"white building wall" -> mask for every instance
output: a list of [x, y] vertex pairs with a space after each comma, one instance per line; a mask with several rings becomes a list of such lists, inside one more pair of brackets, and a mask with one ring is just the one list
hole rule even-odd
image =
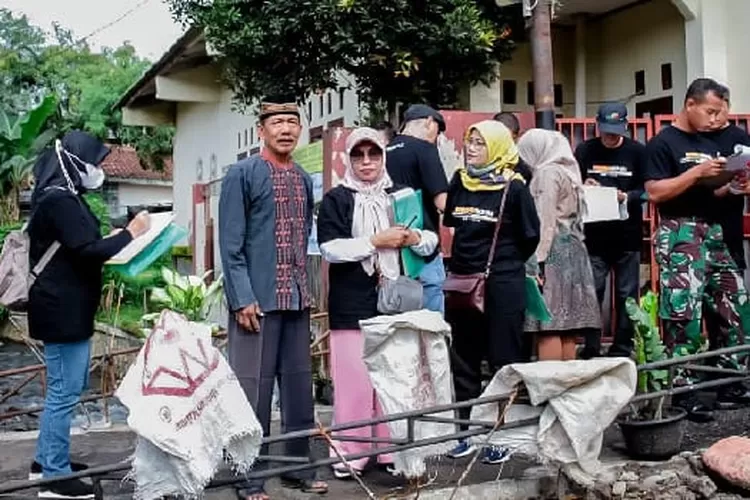
[[[327, 90], [321, 94], [312, 94], [302, 106], [303, 122], [308, 130], [317, 127], [322, 126], [325, 130], [330, 122], [340, 119], [344, 119], [344, 127], [357, 126], [360, 122], [361, 112], [359, 98], [355, 90], [357, 84], [349, 74], [341, 74], [338, 79], [338, 88]], [[303, 132], [304, 142], [300, 140], [300, 145], [307, 144], [309, 135]]]
[[176, 127], [173, 150], [174, 169], [173, 173], [174, 207], [177, 223], [188, 228], [191, 234], [193, 233], [193, 213], [192, 193], [193, 185], [201, 179], [204, 181], [208, 178], [210, 158], [217, 153], [220, 130], [218, 115], [218, 105], [214, 103], [178, 103], [176, 115]]
[[[602, 101], [630, 99], [628, 106], [631, 116], [635, 114], [635, 103], [673, 95], [675, 108], [679, 108], [687, 81], [684, 18], [670, 2], [654, 0], [585, 23], [586, 115], [593, 116]], [[470, 90], [470, 110], [475, 111], [499, 111], [526, 112], [534, 110], [528, 103], [528, 82], [533, 82], [530, 43], [520, 43], [514, 51], [512, 60], [500, 65], [498, 81], [490, 87], [476, 86]], [[554, 83], [563, 85], [563, 105], [556, 110], [567, 118], [575, 115], [576, 34], [574, 26], [558, 26], [553, 29], [553, 55]], [[502, 95], [502, 80], [516, 81], [516, 104], [509, 103]], [[670, 90], [661, 89], [661, 65], [665, 63], [671, 63], [673, 84]], [[635, 71], [645, 71], [646, 91], [643, 96], [635, 96]], [[750, 0], [727, 0], [747, 3], [750, 9]]]
[[[491, 86], [477, 85], [470, 89], [470, 111], [481, 112], [497, 112], [501, 111], [520, 112], [533, 111], [533, 106], [529, 104], [528, 84], [533, 81], [531, 50], [529, 42], [518, 43], [513, 53], [512, 59], [499, 66], [499, 77]], [[553, 31], [553, 59], [554, 83], [562, 85], [563, 95], [563, 105], [557, 108], [557, 112], [567, 116], [573, 113], [575, 96], [575, 35], [574, 30], [568, 27], [561, 28], [557, 27]], [[510, 98], [502, 95], [502, 80], [516, 81], [516, 103], [509, 102]]]
[[725, 5], [724, 12], [727, 18], [726, 23], [727, 38], [726, 43], [727, 81], [732, 91], [732, 113], [750, 113], [750, 66], [748, 62], [748, 51], [750, 47], [750, 26], [748, 22], [750, 18], [750, 0], [722, 0]]
[[117, 186], [118, 212], [115, 216], [123, 216], [127, 214], [127, 208], [130, 206], [163, 204], [173, 203], [173, 189], [171, 184], [161, 183], [163, 184], [133, 184], [120, 182]]
[[[684, 20], [678, 10], [670, 2], [654, 1], [644, 3], [603, 18], [599, 21], [588, 26], [587, 62], [590, 67], [587, 98], [589, 114], [593, 115], [599, 102], [624, 99], [635, 94], [635, 72], [645, 70], [645, 95], [632, 97], [628, 105], [629, 115], [635, 116], [635, 103], [668, 96], [673, 96], [675, 110], [679, 109], [687, 83]], [[672, 68], [672, 89], [663, 90], [661, 83], [661, 64], [670, 63]]]

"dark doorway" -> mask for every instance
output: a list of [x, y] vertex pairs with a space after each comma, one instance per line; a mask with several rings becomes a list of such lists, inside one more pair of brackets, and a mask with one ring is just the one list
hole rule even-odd
[[636, 117], [640, 118], [647, 117], [653, 118], [657, 115], [670, 115], [674, 113], [673, 98], [672, 96], [636, 103]]

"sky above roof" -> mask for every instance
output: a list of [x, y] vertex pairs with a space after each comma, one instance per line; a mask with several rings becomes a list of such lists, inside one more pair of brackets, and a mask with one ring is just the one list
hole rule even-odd
[[80, 38], [92, 35], [88, 39], [90, 45], [97, 50], [103, 46], [117, 47], [127, 40], [135, 47], [138, 54], [153, 61], [159, 58], [181, 35], [183, 28], [173, 20], [167, 6], [162, 0], [0, 0], [0, 7], [8, 8], [18, 14], [25, 14], [32, 23], [51, 33], [54, 21], [74, 32], [75, 36]]

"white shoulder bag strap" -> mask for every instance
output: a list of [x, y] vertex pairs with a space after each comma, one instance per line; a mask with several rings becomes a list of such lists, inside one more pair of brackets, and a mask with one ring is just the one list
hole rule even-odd
[[55, 240], [45, 252], [39, 261], [36, 265], [31, 272], [32, 284], [44, 270], [53, 258], [62, 245]]

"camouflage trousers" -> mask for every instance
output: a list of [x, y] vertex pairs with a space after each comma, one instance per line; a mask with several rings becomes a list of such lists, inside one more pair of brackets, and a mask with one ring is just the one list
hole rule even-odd
[[[709, 335], [709, 350], [744, 344], [746, 332], [750, 331], [750, 305], [743, 277], [724, 242], [721, 226], [691, 219], [674, 219], [664, 218], [661, 222], [655, 236], [655, 246], [656, 260], [660, 267], [660, 291], [659, 314], [664, 326], [664, 341], [669, 352], [674, 356], [684, 356], [706, 350], [701, 328], [704, 310], [716, 320], [710, 323], [717, 329]], [[724, 356], [715, 363], [723, 367], [737, 369], [744, 365], [745, 356]], [[674, 382], [678, 385], [693, 383], [696, 376], [681, 369]]]

